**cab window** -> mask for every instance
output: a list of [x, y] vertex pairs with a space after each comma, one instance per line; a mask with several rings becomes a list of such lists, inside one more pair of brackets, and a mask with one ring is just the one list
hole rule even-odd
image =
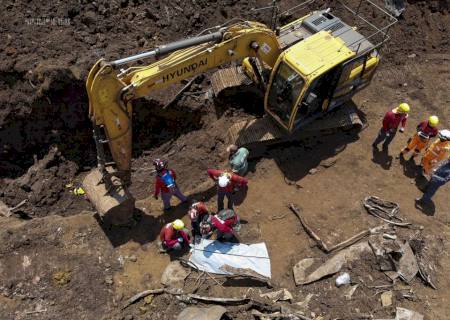
[[284, 62], [283, 61], [280, 65], [274, 78], [270, 89], [268, 103], [269, 101], [269, 110], [276, 114], [285, 125], [288, 125], [292, 109], [304, 85], [304, 81], [302, 77]]

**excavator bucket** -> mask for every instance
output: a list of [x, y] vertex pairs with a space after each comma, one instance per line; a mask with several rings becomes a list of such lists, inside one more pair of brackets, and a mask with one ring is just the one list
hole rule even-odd
[[131, 221], [135, 205], [135, 200], [128, 191], [126, 187], [123, 187], [122, 183], [119, 178], [115, 177], [110, 178], [112, 184], [107, 190], [107, 184], [104, 183], [102, 174], [99, 169], [94, 169], [83, 179], [82, 186], [90, 201], [96, 209], [101, 218], [105, 223], [115, 225], [128, 225]]
[[396, 17], [399, 17], [403, 12], [406, 8], [405, 1], [403, 0], [385, 0], [385, 7], [390, 13]]

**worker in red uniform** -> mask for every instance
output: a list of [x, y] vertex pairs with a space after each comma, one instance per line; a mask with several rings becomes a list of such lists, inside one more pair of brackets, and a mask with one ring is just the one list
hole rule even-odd
[[401, 103], [398, 107], [392, 110], [387, 112], [384, 117], [382, 127], [379, 132], [377, 137], [372, 144], [373, 148], [378, 148], [379, 143], [383, 142], [383, 150], [387, 151], [390, 144], [394, 138], [397, 132], [398, 127], [400, 126], [399, 131], [403, 133], [405, 128], [406, 123], [410, 109], [410, 106], [406, 103]]
[[215, 230], [217, 233], [217, 240], [222, 240], [229, 241], [234, 238], [238, 239], [237, 235], [240, 225], [239, 217], [234, 210], [230, 209], [225, 209], [220, 211], [215, 215], [209, 215], [208, 218], [203, 220], [200, 225], [200, 228], [202, 236], [210, 236]]
[[209, 215], [209, 212], [204, 202], [200, 202], [194, 201], [194, 202], [190, 207], [188, 211], [188, 214], [191, 220], [192, 234], [193, 236], [202, 234], [200, 232], [200, 223], [205, 217]]
[[220, 170], [208, 169], [207, 172], [211, 179], [213, 179], [217, 183], [218, 187], [218, 211], [221, 211], [224, 207], [224, 198], [227, 197], [228, 201], [227, 209], [233, 209], [234, 202], [233, 199], [233, 195], [236, 190], [247, 185], [248, 184], [248, 180], [238, 175], [228, 171]]
[[187, 201], [187, 197], [183, 195], [178, 186], [176, 182], [176, 176], [175, 172], [171, 169], [167, 169], [167, 162], [163, 160], [159, 159], [155, 159], [153, 164], [157, 173], [155, 183], [154, 198], [157, 199], [160, 193], [163, 201], [164, 210], [168, 211], [171, 207], [170, 201], [172, 196], [176, 196], [182, 203]]
[[172, 250], [181, 250], [185, 246], [189, 245], [190, 241], [187, 230], [184, 229], [184, 224], [182, 220], [179, 219], [167, 224], [161, 229], [160, 234], [160, 239], [163, 250], [167, 251]]
[[428, 146], [430, 139], [436, 137], [438, 133], [437, 125], [439, 124], [439, 118], [434, 115], [429, 117], [428, 121], [426, 120], [421, 122], [417, 127], [417, 131], [412, 138], [410, 138], [407, 146], [401, 150], [401, 155], [403, 156], [408, 153], [412, 150], [414, 150], [412, 157], [413, 158], [419, 154]]

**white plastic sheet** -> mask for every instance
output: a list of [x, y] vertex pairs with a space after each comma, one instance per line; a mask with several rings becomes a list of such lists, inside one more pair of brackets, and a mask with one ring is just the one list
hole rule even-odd
[[271, 279], [271, 268], [269, 255], [265, 243], [261, 243], [248, 245], [245, 244], [221, 242], [216, 240], [201, 239], [197, 244], [196, 242], [189, 260], [199, 270], [217, 274], [234, 274], [231, 272], [225, 271], [220, 267], [227, 265], [235, 268], [246, 269], [250, 269], [264, 277]]

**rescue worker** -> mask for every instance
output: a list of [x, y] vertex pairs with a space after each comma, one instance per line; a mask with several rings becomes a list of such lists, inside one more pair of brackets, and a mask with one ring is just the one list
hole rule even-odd
[[241, 176], [245, 175], [248, 169], [248, 163], [247, 158], [249, 154], [249, 150], [243, 147], [239, 148], [235, 145], [231, 145], [227, 147], [227, 151], [229, 155], [229, 162], [232, 172], [237, 174]]
[[175, 196], [183, 203], [187, 201], [187, 197], [182, 194], [178, 187], [176, 183], [176, 176], [175, 172], [171, 169], [167, 169], [167, 162], [163, 160], [159, 159], [154, 159], [153, 164], [157, 173], [155, 183], [154, 198], [158, 199], [160, 192], [163, 203], [164, 209], [166, 211], [172, 208], [170, 202], [172, 196]]
[[201, 223], [200, 226], [201, 233], [203, 237], [210, 236], [215, 230], [217, 233], [217, 240], [221, 240], [230, 241], [233, 237], [237, 239], [237, 233], [240, 227], [240, 223], [239, 218], [235, 211], [231, 209], [225, 209], [220, 211], [215, 215], [209, 215], [208, 219], [204, 219]]
[[377, 137], [371, 146], [377, 150], [379, 144], [383, 141], [383, 150], [387, 151], [390, 144], [394, 138], [397, 132], [398, 127], [400, 126], [399, 132], [404, 133], [409, 111], [410, 113], [410, 106], [406, 103], [401, 103], [398, 107], [393, 109], [392, 111], [388, 111], [385, 115], [383, 120], [382, 127], [379, 132]]
[[417, 127], [417, 131], [412, 138], [410, 138], [407, 146], [401, 150], [401, 157], [408, 153], [412, 150], [414, 150], [412, 157], [413, 158], [418, 155], [421, 151], [427, 147], [430, 139], [436, 137], [438, 133], [438, 129], [436, 128], [439, 123], [439, 118], [434, 115], [429, 117], [428, 121], [422, 121]]
[[195, 201], [190, 207], [188, 211], [188, 214], [191, 220], [192, 234], [193, 236], [202, 234], [200, 232], [200, 223], [203, 219], [205, 216], [209, 215], [209, 212], [204, 202], [197, 202]]
[[224, 210], [224, 198], [227, 197], [228, 201], [227, 209], [233, 209], [234, 202], [233, 199], [234, 192], [238, 190], [240, 187], [244, 187], [248, 184], [248, 180], [238, 175], [228, 171], [220, 170], [208, 169], [207, 172], [211, 179], [212, 179], [217, 183], [218, 187], [218, 211]]
[[432, 198], [439, 188], [445, 184], [450, 181], [450, 161], [449, 159], [442, 165], [432, 174], [431, 179], [428, 184], [425, 192], [422, 197], [415, 199], [417, 205], [422, 205], [430, 203]]
[[422, 159], [421, 164], [425, 175], [429, 176], [433, 169], [437, 165], [443, 160], [450, 154], [450, 130], [444, 129], [446, 130], [440, 130], [438, 134], [438, 139], [433, 142], [427, 149]]
[[174, 250], [181, 250], [185, 246], [189, 245], [190, 241], [187, 230], [184, 229], [185, 226], [182, 220], [178, 219], [172, 222], [167, 224], [161, 229], [160, 234], [160, 239], [163, 250], [167, 251]]

